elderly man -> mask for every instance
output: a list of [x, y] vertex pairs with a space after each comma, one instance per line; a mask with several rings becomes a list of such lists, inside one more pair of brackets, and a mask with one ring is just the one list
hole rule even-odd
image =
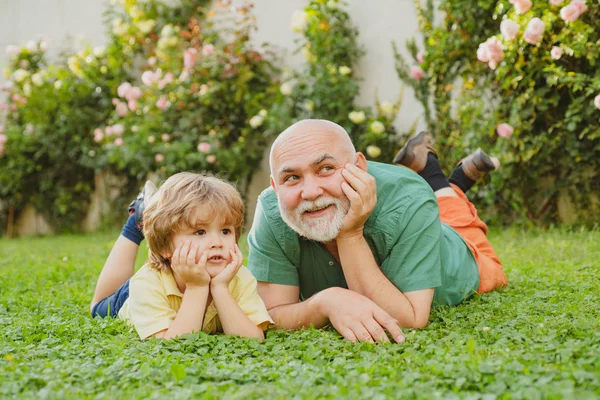
[[427, 324], [432, 304], [457, 304], [474, 293], [489, 291], [507, 283], [500, 262], [486, 238], [486, 227], [464, 195], [464, 191], [486, 172], [497, 167], [497, 162], [480, 151], [466, 158], [453, 174], [455, 185], [450, 185], [442, 173], [428, 134], [422, 133], [411, 139], [394, 161], [409, 168], [366, 161], [364, 155], [356, 151], [347, 133], [337, 124], [322, 120], [305, 120], [292, 125], [275, 140], [270, 153], [271, 187], [263, 192], [259, 198], [249, 242], [250, 249], [248, 266], [258, 281], [258, 290], [277, 326], [281, 328], [321, 327], [329, 323], [343, 336], [352, 341], [386, 341], [388, 331], [396, 342], [405, 341], [400, 327], [424, 328]]

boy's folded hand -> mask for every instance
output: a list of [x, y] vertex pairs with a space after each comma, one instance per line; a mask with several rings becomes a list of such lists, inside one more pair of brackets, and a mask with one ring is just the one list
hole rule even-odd
[[211, 287], [215, 287], [222, 286], [227, 287], [233, 278], [237, 273], [242, 265], [243, 259], [243, 255], [237, 244], [236, 244], [234, 249], [230, 250], [230, 252], [232, 259], [230, 263], [218, 274], [211, 279], [210, 283]]
[[195, 286], [207, 286], [211, 283], [211, 278], [205, 268], [207, 260], [208, 253], [204, 252], [197, 262], [198, 256], [198, 245], [192, 245], [190, 240], [188, 240], [176, 247], [171, 260], [171, 267], [174, 273], [185, 283], [186, 287]]

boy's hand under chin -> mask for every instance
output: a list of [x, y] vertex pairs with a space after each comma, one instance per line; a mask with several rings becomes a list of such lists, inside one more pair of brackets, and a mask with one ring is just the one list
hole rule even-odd
[[211, 275], [212, 279], [211, 278], [210, 284], [211, 288], [222, 286], [227, 287], [233, 278], [237, 273], [242, 265], [243, 259], [243, 255], [236, 243], [234, 250], [230, 250], [231, 262], [224, 267], [216, 267], [211, 268], [211, 272], [215, 273], [217, 268], [222, 268], [219, 272], [214, 275]]
[[204, 252], [197, 262], [198, 245], [192, 245], [190, 240], [188, 240], [176, 248], [171, 259], [171, 268], [176, 276], [184, 283], [186, 287], [195, 287], [193, 286], [205, 287], [209, 285], [211, 281], [211, 277], [206, 269], [207, 259], [207, 253]]

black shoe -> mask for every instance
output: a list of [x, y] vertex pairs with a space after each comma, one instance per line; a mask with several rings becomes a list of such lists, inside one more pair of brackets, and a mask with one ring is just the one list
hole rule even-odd
[[155, 185], [152, 181], [147, 181], [142, 191], [138, 194], [137, 198], [130, 203], [128, 210], [129, 215], [135, 214], [136, 224], [139, 230], [143, 225], [143, 214], [147, 201], [156, 193], [157, 189]]

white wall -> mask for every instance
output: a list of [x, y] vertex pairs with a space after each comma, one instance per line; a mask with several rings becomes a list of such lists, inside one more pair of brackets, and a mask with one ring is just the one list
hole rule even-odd
[[[363, 79], [358, 103], [365, 106], [374, 104], [374, 91], [378, 88], [380, 100], [396, 101], [401, 85], [395, 71], [391, 41], [395, 40], [403, 52], [405, 40], [417, 34], [418, 24], [412, 0], [348, 0], [348, 10], [360, 33], [359, 41], [367, 50], [358, 70]], [[60, 48], [70, 44], [64, 41], [70, 36], [72, 45], [80, 35], [86, 36], [94, 46], [104, 43], [104, 27], [102, 21], [102, 12], [109, 3], [101, 0], [0, 0], [0, 68], [6, 64], [7, 58], [3, 49], [9, 44], [23, 44], [32, 39], [46, 37], [50, 44], [50, 54], [57, 54]], [[255, 38], [256, 43], [268, 42], [280, 49], [286, 63], [293, 67], [303, 62], [302, 56], [292, 54], [295, 48], [294, 39], [298, 36], [289, 29], [292, 13], [306, 5], [307, 0], [253, 0], [259, 28]], [[405, 132], [422, 113], [422, 108], [416, 101], [411, 90], [406, 88], [402, 107], [395, 124], [399, 132]], [[268, 165], [265, 159], [262, 172], [255, 177], [249, 196], [249, 208], [253, 211], [253, 201], [263, 188], [268, 187]]]

